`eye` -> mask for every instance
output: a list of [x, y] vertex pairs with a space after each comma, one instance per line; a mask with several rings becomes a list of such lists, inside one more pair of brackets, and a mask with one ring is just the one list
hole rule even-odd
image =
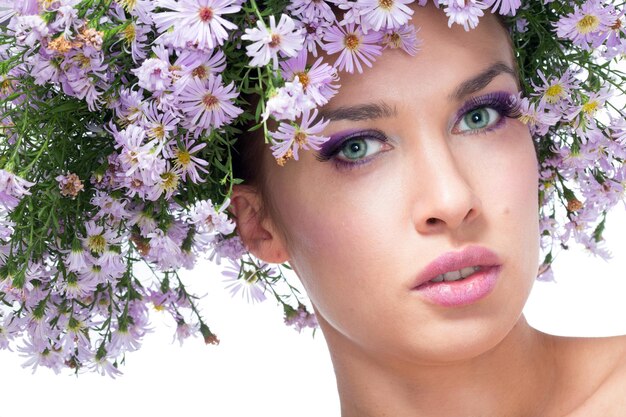
[[477, 130], [482, 130], [490, 127], [497, 123], [502, 117], [500, 113], [496, 109], [489, 107], [478, 107], [467, 112], [462, 116], [454, 130], [454, 133], [459, 133]]
[[320, 162], [331, 161], [339, 168], [354, 168], [366, 164], [371, 160], [376, 158], [379, 153], [384, 152], [393, 148], [388, 142], [388, 137], [380, 131], [376, 130], [368, 130], [351, 133], [337, 140], [336, 145], [322, 147], [317, 157]]
[[357, 137], [346, 140], [340, 147], [336, 155], [338, 160], [342, 160], [347, 162], [352, 161], [357, 161], [377, 153], [383, 148], [383, 143], [378, 139], [361, 136], [362, 137]]

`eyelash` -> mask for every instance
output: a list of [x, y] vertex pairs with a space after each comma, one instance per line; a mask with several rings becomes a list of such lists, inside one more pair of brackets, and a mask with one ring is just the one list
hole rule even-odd
[[[473, 98], [464, 104], [457, 114], [456, 121], [453, 126], [452, 133], [464, 135], [469, 134], [486, 133], [495, 130], [500, 127], [505, 118], [515, 118], [519, 116], [520, 112], [520, 105], [519, 100], [515, 100], [515, 96], [504, 92], [496, 92], [482, 96]], [[316, 157], [320, 161], [327, 161], [332, 160], [335, 165], [338, 169], [346, 169], [348, 170], [360, 167], [377, 157], [375, 155], [352, 162], [348, 162], [337, 158], [336, 157], [344, 148], [347, 143], [355, 139], [368, 140], [377, 140], [383, 144], [387, 144], [388, 140], [387, 136], [382, 132], [378, 130], [367, 130], [353, 133], [348, 135], [332, 149], [325, 154], [321, 153]], [[500, 117], [496, 122], [484, 128], [465, 131], [458, 131], [457, 127], [464, 116], [471, 112], [483, 108], [490, 108], [496, 111]]]

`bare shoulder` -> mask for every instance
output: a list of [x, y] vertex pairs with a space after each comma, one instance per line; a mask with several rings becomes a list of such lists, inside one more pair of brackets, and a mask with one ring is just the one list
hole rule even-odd
[[626, 335], [621, 336], [581, 338], [583, 337], [562, 337], [554, 336], [555, 350], [556, 354], [560, 359], [562, 397], [567, 404], [563, 409], [563, 416], [572, 417], [622, 417], [626, 415], [626, 363]]

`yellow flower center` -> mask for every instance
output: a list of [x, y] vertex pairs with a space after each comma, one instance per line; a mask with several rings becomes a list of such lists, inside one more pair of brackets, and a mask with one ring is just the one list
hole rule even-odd
[[599, 103], [596, 101], [591, 101], [587, 103], [585, 103], [582, 107], [582, 111], [589, 115], [593, 114], [599, 107]]
[[127, 44], [131, 44], [136, 38], [136, 27], [133, 23], [129, 23], [121, 32], [124, 40]]
[[137, 0], [117, 0], [120, 5], [128, 12], [131, 12], [136, 6]]
[[347, 35], [346, 35], [344, 39], [344, 44], [347, 48], [351, 50], [357, 50], [360, 44], [360, 40], [357, 35], [356, 35], [352, 33]]
[[201, 79], [206, 79], [208, 75], [208, 72], [206, 67], [202, 65], [201, 65], [192, 70], [192, 75]]
[[556, 103], [564, 93], [564, 88], [559, 84], [554, 84], [549, 87], [545, 92], [546, 100], [549, 103]]
[[181, 166], [185, 166], [189, 165], [191, 161], [191, 157], [190, 153], [186, 150], [177, 149], [177, 163]]
[[202, 102], [208, 111], [216, 108], [219, 106], [219, 100], [213, 95], [209, 93], [206, 93], [202, 99]]
[[386, 10], [390, 10], [392, 8], [394, 3], [393, 0], [379, 0], [379, 7]]
[[269, 45], [271, 48], [275, 48], [279, 46], [281, 42], [281, 36], [278, 34], [272, 34], [271, 37], [271, 42], [270, 40]]
[[166, 191], [170, 191], [176, 189], [179, 181], [179, 177], [175, 172], [169, 171], [161, 175], [161, 177], [163, 181], [163, 187]]
[[88, 237], [87, 244], [88, 248], [92, 251], [98, 253], [103, 253], [106, 247], [106, 241], [103, 235], [99, 234], [100, 235], [93, 235]]
[[165, 127], [161, 124], [160, 124], [150, 129], [149, 134], [152, 137], [156, 138], [160, 140], [163, 140], [165, 136]]
[[307, 137], [306, 133], [302, 132], [303, 131], [298, 131], [295, 135], [295, 141], [301, 146], [305, 144], [306, 144], [307, 140], [306, 141]]
[[580, 34], [586, 34], [595, 31], [598, 27], [600, 23], [599, 18], [593, 15], [586, 15], [580, 20], [579, 20], [576, 26]]
[[305, 72], [299, 72], [295, 74], [298, 78], [303, 87], [303, 91], [304, 89], [306, 92], [306, 87], [307, 87], [310, 81], [308, 74]]

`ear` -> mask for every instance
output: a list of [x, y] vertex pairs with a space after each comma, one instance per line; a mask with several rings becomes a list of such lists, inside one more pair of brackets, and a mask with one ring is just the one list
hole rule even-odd
[[237, 227], [237, 231], [248, 251], [258, 258], [269, 263], [281, 263], [286, 262], [289, 258], [284, 240], [267, 212], [264, 208], [262, 199], [257, 189], [251, 186], [239, 185], [235, 185], [232, 192], [229, 210], [235, 219]]

